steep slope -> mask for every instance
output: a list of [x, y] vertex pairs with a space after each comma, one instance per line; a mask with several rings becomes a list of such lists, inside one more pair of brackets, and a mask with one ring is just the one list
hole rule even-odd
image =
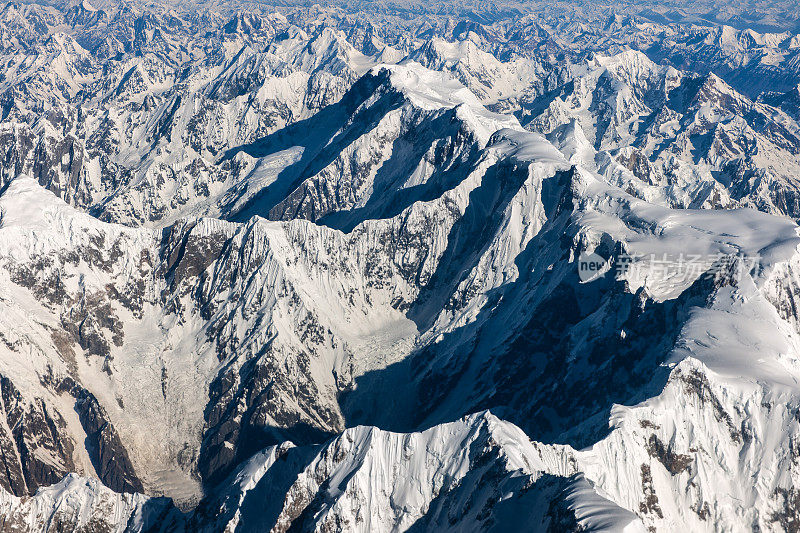
[[606, 178], [642, 198], [678, 207], [729, 208], [739, 205], [750, 206], [766, 212], [797, 217], [797, 176], [800, 171], [800, 127], [794, 119], [775, 108], [750, 100], [734, 90], [715, 74], [699, 77], [656, 65], [640, 52], [627, 52], [611, 57], [598, 57], [589, 63], [587, 72], [537, 100], [521, 113], [527, 129], [548, 134], [558, 146], [580, 156], [581, 163], [604, 174]]
[[[478, 528], [484, 531], [530, 530], [556, 531], [571, 527], [595, 530], [645, 531], [634, 514], [619, 508], [594, 492], [590, 484], [575, 472], [574, 451], [529, 442], [519, 429], [485, 412], [420, 433], [395, 434], [368, 427], [351, 428], [320, 448], [308, 449], [280, 446], [257, 453], [231, 481], [230, 487], [220, 500], [207, 502], [198, 509], [190, 524], [203, 524], [209, 530], [232, 529], [240, 524], [272, 531], [342, 529], [357, 531], [394, 530], [423, 531], [460, 531]], [[267, 513], [254, 513], [270, 500], [274, 502]]]
[[522, 102], [528, 102], [545, 91], [552, 71], [547, 63], [543, 64], [532, 58], [519, 58], [506, 62], [501, 62], [493, 55], [481, 49], [479, 45], [469, 38], [452, 43], [436, 37], [410, 53], [407, 59], [415, 61], [430, 69], [450, 72], [476, 95], [483, 103], [503, 110], [514, 109]]
[[[541, 230], [530, 229], [529, 254], [511, 253], [519, 270], [492, 289], [491, 269], [479, 267], [456, 280], [471, 288], [451, 299], [421, 338], [421, 350], [401, 363], [403, 370], [387, 369], [360, 379], [346, 404], [355, 420], [378, 420], [380, 426], [427, 425], [487, 406], [521, 423], [534, 438], [594, 445], [580, 452], [554, 447], [555, 455], [576, 469], [547, 472], [562, 477], [580, 472], [611, 501], [638, 514], [646, 525], [669, 530], [743, 529], [741, 524], [778, 531], [791, 517], [797, 475], [792, 444], [799, 429], [791, 414], [797, 401], [798, 345], [795, 314], [783, 303], [795, 293], [799, 236], [794, 223], [753, 212], [681, 212], [646, 204], [580, 170], [552, 175], [556, 154], [541, 137], [506, 131], [498, 135], [492, 149], [518, 165], [526, 161], [536, 169], [525, 173], [532, 184], [522, 188], [511, 205], [525, 205], [525, 192], [548, 200], [539, 209]], [[366, 505], [355, 477], [344, 476], [353, 488], [341, 487], [329, 467], [314, 467], [314, 478], [296, 496], [311, 509], [298, 515], [292, 490], [286, 503], [291, 523], [298, 519], [305, 529], [357, 521], [357, 510]], [[668, 277], [644, 262], [612, 279], [579, 284], [575, 260], [580, 250], [610, 251], [613, 263], [624, 253], [642, 256], [666, 250], [676, 264], [678, 253], [701, 256], [708, 262]], [[507, 219], [484, 253], [501, 266], [514, 223]], [[451, 285], [429, 282], [414, 305], [431, 302], [428, 291], [452, 289]], [[409, 397], [408, 378], [421, 380], [415, 403], [397, 401]], [[423, 523], [428, 527], [438, 519], [435, 505]], [[564, 346], [553, 350], [538, 352], [536, 343]], [[640, 398], [646, 401], [631, 408], [612, 407], [620, 401], [634, 405]], [[758, 256], [758, 268], [751, 271], [746, 261]], [[219, 513], [231, 512], [237, 506], [220, 504]], [[519, 211], [510, 207], [502, 212], [512, 219]], [[455, 494], [446, 509], [459, 509]], [[569, 242], [550, 235], [573, 236]], [[484, 174], [482, 188], [493, 181]], [[610, 412], [612, 427], [604, 437]], [[465, 214], [461, 223], [476, 220]], [[324, 481], [330, 476], [333, 493]]]
[[329, 107], [311, 119], [240, 149], [247, 155], [269, 159], [287, 150], [303, 153], [297, 162], [285, 169], [239, 211], [233, 210], [236, 218], [244, 219], [255, 214], [274, 219], [306, 219], [349, 230], [362, 220], [373, 218], [390, 218], [417, 200], [432, 200], [461, 181], [474, 165], [478, 151], [486, 144], [491, 133], [502, 127], [520, 127], [514, 118], [488, 112], [468, 89], [445, 74], [435, 72], [412, 63], [401, 66], [375, 68], [360, 80], [338, 105]]
[[644, 532], [644, 527], [633, 513], [620, 508], [596, 493], [589, 481], [575, 471], [575, 451], [528, 442], [521, 430], [485, 412], [420, 433], [395, 434], [367, 427], [351, 428], [325, 445], [307, 449], [287, 444], [259, 451], [220, 487], [219, 495], [184, 517], [163, 500], [115, 495], [98, 484], [72, 476], [24, 501], [4, 495], [4, 527], [36, 528], [57, 527], [67, 532], [90, 527], [120, 531], [230, 531], [242, 529], [272, 531], [342, 529], [357, 531], [392, 530], [422, 530], [463, 531], [478, 527], [486, 531], [505, 531], [510, 528], [561, 531], [571, 528], [605, 531]]
[[[246, 160], [216, 164], [225, 151], [249, 143], [311, 115], [338, 100], [375, 61], [355, 51], [339, 32], [326, 28], [312, 35], [277, 19], [262, 22], [262, 30], [255, 34], [223, 33], [222, 43], [214, 33], [190, 38], [191, 56], [171, 48], [141, 49], [135, 54], [119, 54], [112, 60], [90, 54], [66, 33], [55, 33], [35, 49], [8, 54], [0, 89], [3, 105], [2, 124], [4, 155], [0, 171], [0, 182], [5, 183], [19, 175], [31, 175], [62, 198], [104, 220], [136, 225], [170, 222], [195, 208], [216, 204], [254, 170]], [[191, 22], [180, 20], [181, 30], [166, 40], [179, 43]], [[166, 35], [162, 19], [151, 20], [157, 35]]]
[[678, 68], [693, 70], [705, 74], [712, 72], [722, 76], [738, 90], [753, 98], [766, 91], [786, 91], [792, 89], [797, 82], [800, 47], [798, 36], [789, 31], [778, 33], [760, 33], [750, 28], [737, 29], [728, 25], [705, 27], [699, 25], [690, 27], [665, 39], [655, 42], [647, 52], [655, 61], [665, 60]]
[[[363, 372], [408, 349], [417, 328], [397, 310], [414, 297], [418, 269], [435, 258], [437, 236], [426, 230], [427, 223], [446, 229], [454, 220], [453, 213], [429, 207], [365, 227], [348, 236], [301, 221], [270, 225], [256, 219], [242, 225], [210, 220], [184, 220], [160, 232], [107, 225], [67, 207], [30, 179], [17, 177], [2, 192], [3, 261], [8, 302], [4, 336], [8, 357], [2, 372], [7, 381], [6, 417], [15, 433], [8, 436], [8, 466], [21, 465], [17, 475], [4, 481], [7, 489], [23, 495], [72, 471], [93, 472], [119, 490], [140, 490], [143, 486], [189, 500], [197, 494], [197, 477], [212, 478], [228, 470], [261, 445], [291, 436], [303, 442], [344, 428], [336, 397], [355, 372]], [[488, 114], [462, 86], [452, 85], [454, 103], [427, 92], [416, 76], [433, 76], [428, 70], [402, 68], [395, 74], [380, 71], [362, 83], [383, 86], [372, 99], [405, 102], [405, 113], [440, 116], [439, 122], [458, 121], [449, 135], [466, 137], [453, 159], [463, 158], [465, 180], [489, 128], [515, 121]], [[44, 472], [30, 451], [40, 445], [55, 451]], [[445, 203], [436, 196], [449, 185], [437, 173], [429, 183], [436, 206]], [[56, 427], [50, 443], [38, 441], [34, 433], [44, 426]], [[160, 437], [152, 441], [135, 437], [144, 422]], [[103, 445], [83, 450], [84, 433]], [[367, 113], [353, 122], [356, 132], [371, 121]], [[71, 406], [72, 401], [89, 402], [88, 414]], [[23, 365], [16, 358], [21, 348], [31, 355]], [[107, 465], [108, 454], [127, 458]], [[153, 418], [153, 405], [163, 406]], [[380, 359], [370, 355], [379, 347]]]
[[101, 485], [97, 480], [83, 478], [71, 474], [58, 483], [41, 490], [32, 498], [19, 498], [0, 491], [0, 528], [10, 531], [137, 531], [172, 531], [183, 527], [183, 518], [166, 499], [149, 498], [139, 494], [117, 494]]

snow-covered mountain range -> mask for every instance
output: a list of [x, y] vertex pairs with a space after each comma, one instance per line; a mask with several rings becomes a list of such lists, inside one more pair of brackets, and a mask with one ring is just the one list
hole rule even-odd
[[[800, 518], [800, 47], [797, 13], [779, 3], [679, 8], [666, 2], [623, 10], [599, 4], [414, 4], [300, 6], [233, 3], [5, 3], [0, 9], [0, 531], [796, 531]], [[590, 279], [579, 268], [590, 253], [602, 266]]]

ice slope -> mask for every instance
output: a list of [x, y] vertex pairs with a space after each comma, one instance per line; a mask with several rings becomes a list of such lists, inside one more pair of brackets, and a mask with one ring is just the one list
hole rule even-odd
[[37, 492], [34, 496], [24, 500], [0, 491], [0, 508], [2, 512], [0, 527], [8, 531], [99, 530], [112, 532], [135, 531], [168, 531], [181, 524], [182, 518], [167, 499], [149, 498], [140, 494], [118, 494], [105, 487], [96, 480], [83, 478], [71, 473], [60, 482]]
[[507, 109], [513, 109], [520, 100], [524, 101], [544, 91], [543, 80], [548, 75], [547, 66], [538, 62], [533, 58], [520, 58], [503, 63], [490, 53], [481, 49], [480, 45], [473, 41], [474, 36], [470, 35], [467, 39], [451, 42], [435, 37], [411, 52], [404, 61], [415, 61], [433, 70], [450, 72], [476, 95], [485, 105], [497, 105]]
[[[210, 501], [199, 508], [196, 516], [217, 515], [209, 530], [235, 530], [237, 526], [279, 531], [300, 527], [304, 530], [346, 529], [354, 531], [408, 531], [425, 530], [456, 531], [554, 530], [571, 526], [593, 531], [645, 531], [635, 515], [619, 508], [595, 492], [587, 480], [575, 474], [575, 463], [570, 450], [530, 442], [519, 429], [484, 412], [419, 433], [396, 434], [369, 427], [350, 428], [321, 448], [307, 449], [284, 446], [271, 448], [257, 454], [230, 480], [231, 488], [222, 500]], [[286, 491], [285, 499], [262, 514], [254, 514], [275, 496], [276, 486]]]
[[98, 483], [72, 475], [24, 501], [3, 493], [4, 527], [29, 529], [94, 527], [112, 531], [219, 531], [254, 530], [285, 531], [292, 527], [316, 531], [331, 528], [364, 531], [418, 530], [469, 531], [477, 527], [489, 532], [513, 529], [556, 530], [577, 526], [592, 531], [644, 532], [644, 527], [634, 514], [622, 509], [596, 493], [589, 481], [575, 473], [574, 451], [529, 442], [521, 430], [484, 412], [421, 433], [395, 434], [368, 427], [351, 428], [323, 446], [305, 449], [286, 444], [259, 451], [220, 487], [219, 495], [202, 503], [195, 511], [182, 516], [167, 500], [115, 494]]
[[340, 102], [305, 122], [241, 148], [234, 157], [269, 157], [295, 144], [303, 155], [293, 165], [289, 165], [269, 184], [250, 198], [241, 208], [236, 205], [227, 216], [241, 221], [253, 215], [285, 220], [303, 218], [348, 231], [364, 219], [392, 217], [415, 201], [433, 199], [462, 179], [493, 132], [504, 127], [522, 129], [513, 117], [489, 112], [467, 88], [447, 74], [429, 70], [415, 63], [376, 67], [358, 81]]

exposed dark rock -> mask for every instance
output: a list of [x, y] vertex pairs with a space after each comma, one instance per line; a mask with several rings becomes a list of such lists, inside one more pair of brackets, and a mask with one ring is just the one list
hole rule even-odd
[[665, 468], [674, 476], [682, 472], [689, 470], [693, 461], [692, 457], [688, 455], [675, 453], [670, 447], [664, 445], [656, 435], [652, 434], [648, 441], [647, 450], [651, 457], [657, 458]]
[[719, 400], [713, 392], [706, 376], [699, 371], [695, 370], [688, 374], [684, 374], [679, 370], [669, 379], [674, 380], [680, 380], [684, 385], [686, 392], [696, 396], [703, 402], [709, 403], [714, 411], [717, 420], [724, 423], [728, 428], [731, 439], [735, 442], [742, 442], [742, 434], [740, 429], [736, 428], [730, 415], [726, 411]]
[[770, 518], [772, 522], [779, 524], [780, 528], [787, 533], [796, 533], [800, 532], [800, 490], [793, 488], [788, 489], [780, 487], [776, 489], [774, 494], [779, 503], [779, 510], [773, 513]]
[[663, 518], [663, 513], [659, 505], [658, 497], [655, 492], [650, 466], [642, 463], [640, 470], [643, 494], [643, 500], [639, 506], [639, 511], [644, 514], [653, 514], [659, 518]]
[[[38, 487], [50, 485], [59, 481], [69, 472], [75, 471], [73, 460], [74, 444], [66, 432], [66, 423], [59, 413], [48, 407], [43, 399], [37, 398], [30, 401], [25, 400], [9, 378], [0, 375], [0, 393], [2, 400], [2, 409], [0, 413], [4, 419], [0, 425], [0, 442], [2, 462], [0, 470], [0, 481], [7, 490], [19, 496], [33, 494]], [[10, 435], [4, 428], [9, 428]]]
[[87, 435], [86, 446], [99, 477], [104, 484], [113, 490], [119, 492], [143, 492], [142, 482], [136, 477], [133, 466], [123, 445], [116, 431], [108, 420], [108, 416], [92, 394], [87, 391], [80, 391], [76, 398], [75, 408], [78, 413], [82, 425]]

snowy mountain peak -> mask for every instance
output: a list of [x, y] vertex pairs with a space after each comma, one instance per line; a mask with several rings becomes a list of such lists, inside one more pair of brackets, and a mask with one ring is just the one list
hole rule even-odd
[[378, 75], [382, 71], [387, 71], [393, 87], [400, 92], [414, 105], [425, 110], [434, 110], [444, 108], [457, 108], [458, 117], [472, 125], [474, 133], [485, 143], [493, 132], [503, 128], [514, 128], [521, 129], [517, 120], [510, 116], [489, 112], [475, 95], [456, 79], [446, 73], [428, 69], [415, 62], [406, 62], [401, 65], [385, 65], [373, 68], [372, 75]]

